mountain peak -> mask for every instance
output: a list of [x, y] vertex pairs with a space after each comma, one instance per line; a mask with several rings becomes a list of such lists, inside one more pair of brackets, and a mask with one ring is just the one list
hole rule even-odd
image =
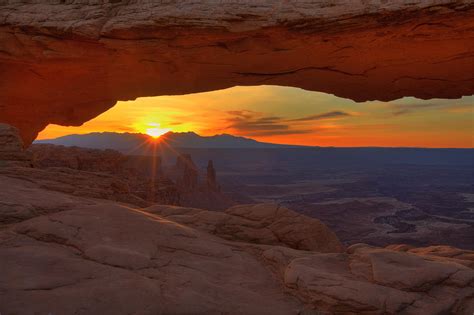
[[176, 135], [194, 135], [199, 136], [198, 134], [192, 131], [177, 132], [173, 131], [169, 131], [165, 134]]
[[[266, 148], [282, 148], [297, 147], [299, 146], [277, 144], [261, 142], [252, 139], [225, 133], [211, 136], [202, 136], [192, 131], [182, 132], [176, 132], [170, 131], [159, 137], [165, 140], [168, 145], [177, 148], [201, 148], [205, 149], [220, 148], [232, 149], [235, 148], [249, 148], [253, 149]], [[77, 134], [69, 135], [53, 139], [34, 141], [37, 143], [48, 143], [69, 146], [74, 146], [103, 149], [114, 149], [122, 151], [130, 150], [143, 144], [145, 138], [151, 137], [150, 136], [140, 133], [94, 132], [87, 134]]]

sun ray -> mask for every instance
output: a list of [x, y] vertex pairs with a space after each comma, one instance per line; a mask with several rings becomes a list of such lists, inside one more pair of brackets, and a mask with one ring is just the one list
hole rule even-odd
[[146, 128], [145, 131], [145, 133], [154, 138], [158, 138], [164, 134], [172, 130], [168, 128], [161, 128], [159, 123], [150, 123], [147, 125], [151, 127], [150, 128]]

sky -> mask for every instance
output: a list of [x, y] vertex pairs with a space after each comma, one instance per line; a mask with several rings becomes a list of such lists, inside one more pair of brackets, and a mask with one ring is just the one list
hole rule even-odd
[[288, 144], [354, 147], [360, 146], [409, 147], [474, 147], [474, 95], [455, 100], [434, 99], [430, 100], [421, 100], [409, 97], [389, 102], [374, 101], [361, 103], [323, 93], [307, 91], [297, 88], [273, 86], [263, 86], [245, 87], [239, 86], [223, 90], [177, 96], [164, 96], [139, 98], [133, 101], [119, 102], [111, 109], [79, 127], [69, 127], [50, 125], [40, 133], [38, 139], [48, 139], [70, 134], [79, 134], [105, 131], [146, 133], [157, 136], [168, 131], [180, 132], [193, 131], [203, 136], [207, 136], [224, 133], [252, 138], [259, 141]]

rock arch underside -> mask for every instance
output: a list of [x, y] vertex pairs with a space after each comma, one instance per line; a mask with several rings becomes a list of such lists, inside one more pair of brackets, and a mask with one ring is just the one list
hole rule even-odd
[[457, 98], [474, 93], [474, 2], [470, 0], [460, 1], [426, 0], [413, 1], [353, 0], [319, 1], [156, 1], [3, 1], [0, 5], [0, 121], [17, 126], [28, 145], [47, 124], [79, 125], [112, 107], [119, 100], [130, 100], [138, 97], [210, 91], [240, 85], [258, 85], [267, 84], [291, 86], [330, 93], [357, 101], [376, 100], [391, 100], [407, 96], [422, 98]]

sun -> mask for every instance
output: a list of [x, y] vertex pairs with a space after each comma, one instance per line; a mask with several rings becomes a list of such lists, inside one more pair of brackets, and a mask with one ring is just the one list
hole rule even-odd
[[154, 138], [158, 138], [162, 135], [170, 131], [171, 131], [171, 129], [165, 128], [160, 128], [160, 124], [158, 123], [149, 123], [148, 125], [153, 127], [149, 128], [146, 128], [145, 131], [146, 134]]

